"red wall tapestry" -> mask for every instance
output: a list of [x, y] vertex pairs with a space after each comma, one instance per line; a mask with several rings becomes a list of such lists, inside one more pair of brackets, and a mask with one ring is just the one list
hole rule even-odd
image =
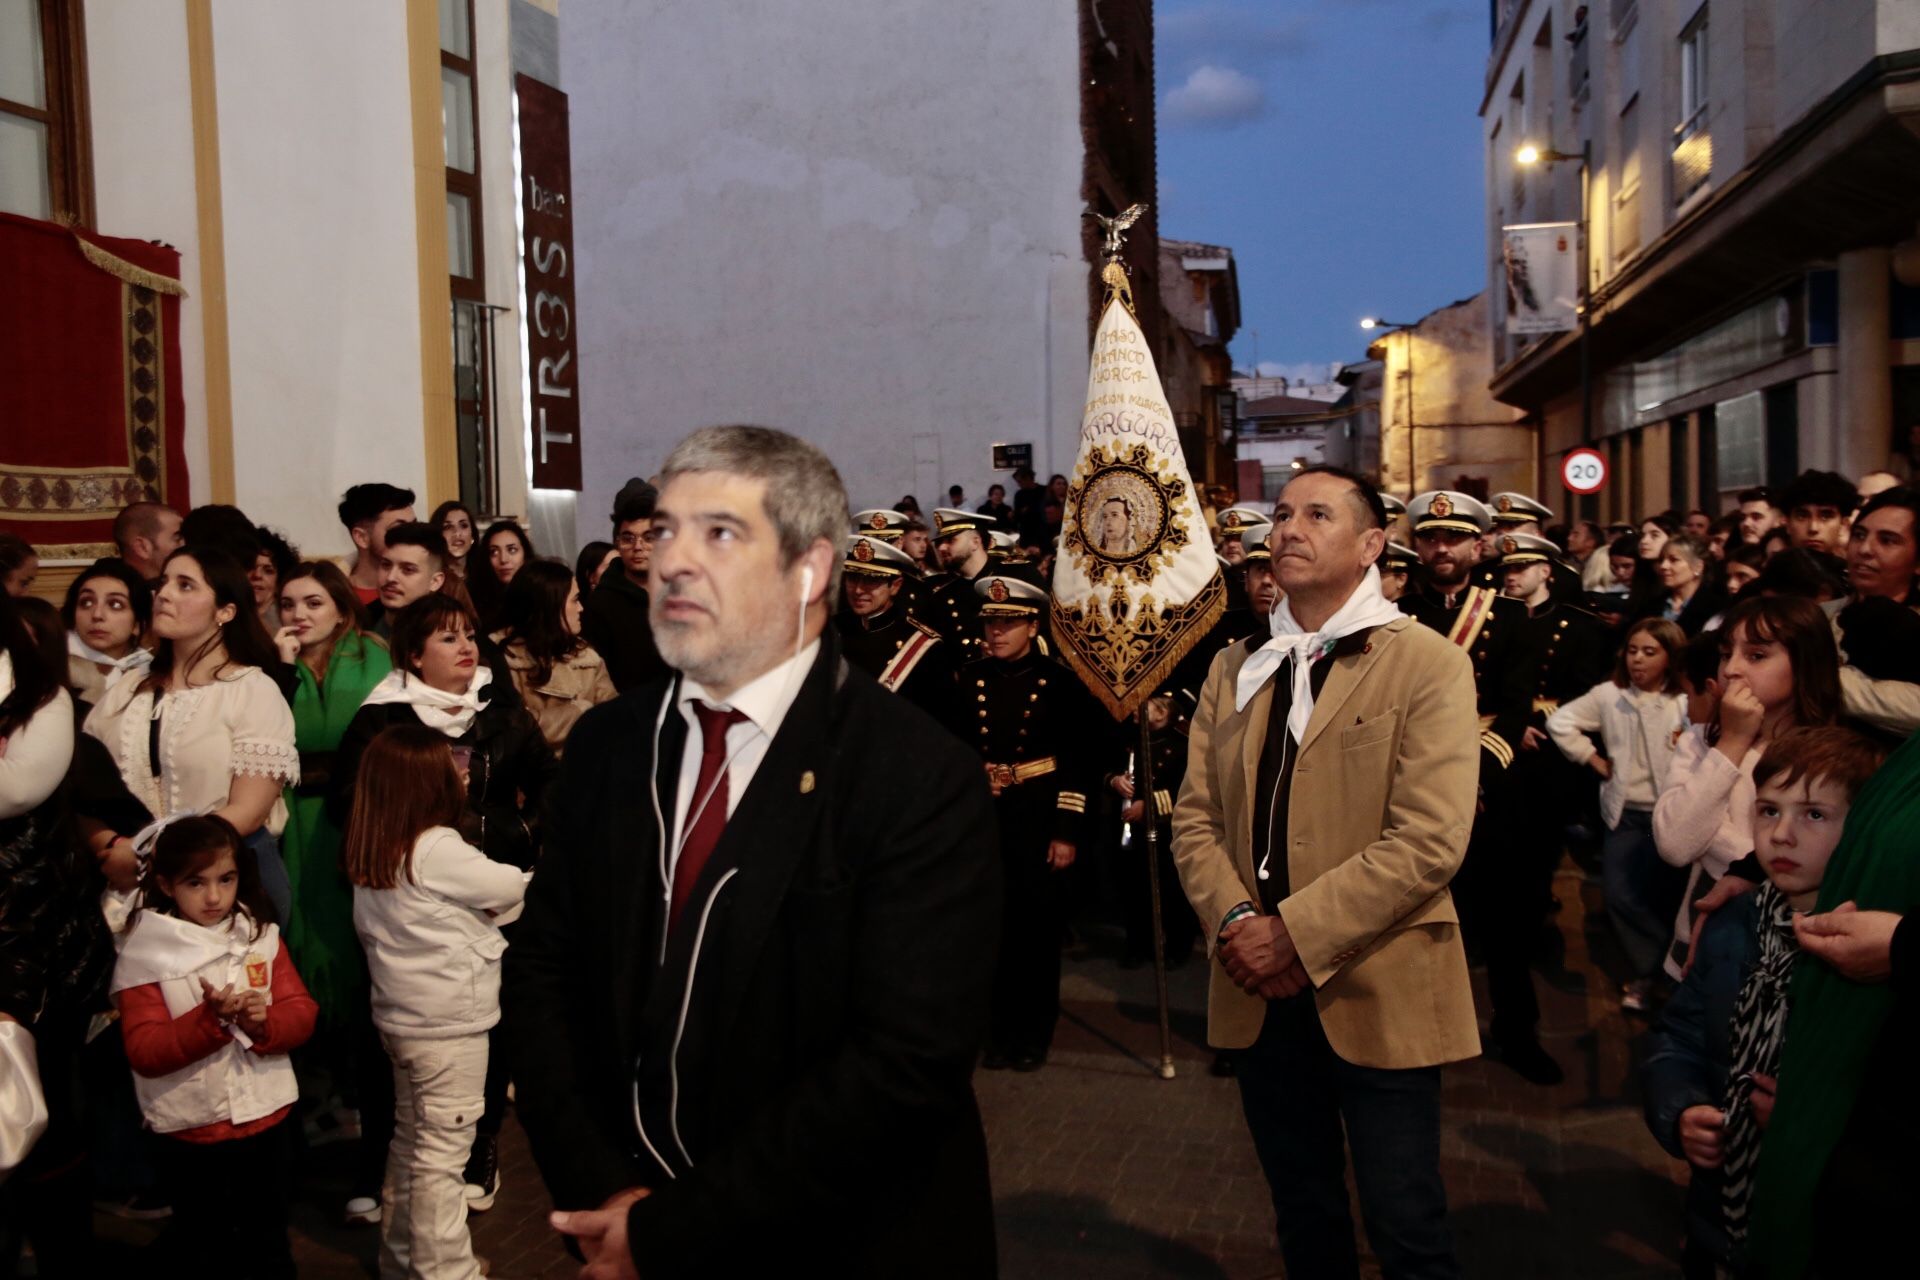
[[0, 528], [33, 542], [47, 559], [83, 559], [107, 552], [114, 517], [126, 506], [145, 499], [164, 502], [185, 513], [191, 503], [185, 459], [179, 335], [181, 288], [177, 250], [147, 242], [102, 236], [45, 222], [0, 213]]

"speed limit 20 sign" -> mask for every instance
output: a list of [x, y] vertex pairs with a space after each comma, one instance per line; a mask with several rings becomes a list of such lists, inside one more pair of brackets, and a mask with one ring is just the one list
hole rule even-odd
[[1605, 485], [1607, 477], [1607, 465], [1603, 456], [1595, 450], [1583, 448], [1572, 451], [1566, 456], [1561, 467], [1561, 476], [1565, 488], [1575, 494], [1586, 495], [1596, 493]]

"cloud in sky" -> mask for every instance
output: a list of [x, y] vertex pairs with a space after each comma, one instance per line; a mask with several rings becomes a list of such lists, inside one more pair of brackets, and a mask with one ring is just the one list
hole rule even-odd
[[1265, 61], [1306, 52], [1312, 48], [1311, 21], [1306, 14], [1276, 16], [1248, 8], [1208, 2], [1155, 16], [1156, 57], [1164, 63], [1185, 71], [1206, 62], [1218, 62], [1224, 54], [1249, 62]]
[[1169, 92], [1164, 101], [1162, 118], [1169, 123], [1203, 127], [1233, 126], [1255, 119], [1265, 110], [1266, 92], [1260, 83], [1242, 72], [1226, 67], [1205, 64], [1196, 68], [1183, 83]]

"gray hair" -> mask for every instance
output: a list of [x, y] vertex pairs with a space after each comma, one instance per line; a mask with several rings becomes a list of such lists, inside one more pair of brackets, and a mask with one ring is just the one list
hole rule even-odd
[[699, 428], [676, 446], [666, 461], [661, 477], [662, 487], [681, 473], [720, 472], [765, 481], [764, 508], [778, 539], [783, 565], [788, 568], [818, 540], [826, 540], [834, 549], [826, 599], [830, 613], [836, 607], [843, 560], [841, 550], [852, 524], [844, 483], [830, 459], [815, 446], [785, 431], [757, 425], [721, 425]]

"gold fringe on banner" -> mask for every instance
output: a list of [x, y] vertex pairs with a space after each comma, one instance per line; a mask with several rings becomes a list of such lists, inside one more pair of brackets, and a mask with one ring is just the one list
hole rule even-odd
[[150, 271], [115, 255], [88, 240], [83, 236], [75, 234], [75, 240], [82, 253], [91, 264], [125, 282], [163, 294], [186, 298], [187, 292], [179, 280]]

